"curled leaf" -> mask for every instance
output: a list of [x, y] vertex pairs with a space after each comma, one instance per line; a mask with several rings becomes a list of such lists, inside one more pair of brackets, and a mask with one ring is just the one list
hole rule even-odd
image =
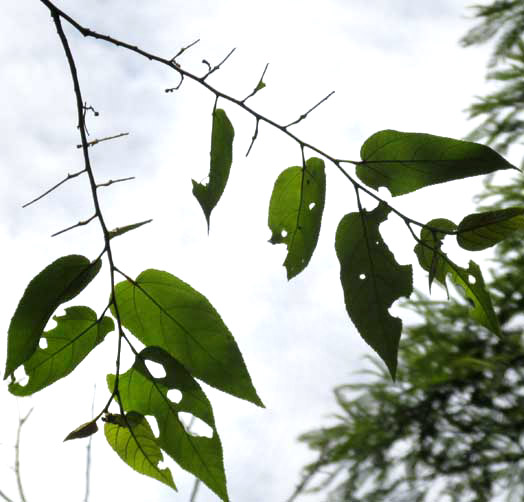
[[325, 199], [326, 184], [324, 162], [317, 158], [310, 158], [306, 163], [305, 167], [290, 167], [283, 171], [277, 179], [272, 193], [269, 210], [269, 226], [272, 232], [270, 242], [274, 244], [283, 243], [287, 245], [288, 252], [284, 265], [287, 270], [287, 278], [291, 279], [305, 269], [309, 262], [316, 247], [319, 235]]
[[98, 426], [96, 421], [91, 421], [81, 425], [74, 430], [68, 434], [64, 440], [64, 442], [66, 441], [83, 438], [88, 437], [94, 434], [98, 431]]
[[213, 115], [209, 180], [207, 185], [201, 184], [192, 179], [193, 187], [193, 194], [198, 201], [204, 213], [209, 231], [210, 217], [212, 211], [220, 199], [226, 186], [229, 175], [232, 162], [232, 149], [234, 134], [234, 129], [224, 110], [220, 109], [215, 109]]

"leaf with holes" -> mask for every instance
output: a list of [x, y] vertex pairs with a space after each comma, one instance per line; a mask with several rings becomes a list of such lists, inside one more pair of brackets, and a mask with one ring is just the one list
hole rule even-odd
[[299, 167], [290, 167], [283, 171], [276, 180], [270, 201], [269, 214], [269, 226], [272, 232], [270, 242], [274, 244], [283, 243], [287, 245], [288, 252], [284, 265], [287, 270], [287, 278], [291, 279], [305, 269], [311, 258], [317, 244], [324, 206], [326, 184], [324, 162], [317, 158], [310, 158], [306, 163], [305, 168]]
[[408, 133], [391, 130], [384, 130], [374, 134], [365, 141], [361, 149], [361, 160], [356, 169], [357, 175], [365, 184], [375, 189], [383, 186], [388, 188], [393, 196], [405, 194], [430, 185], [489, 173], [502, 169], [517, 169], [496, 152], [485, 145], [422, 133]]
[[58, 323], [55, 328], [43, 333], [42, 339], [46, 341], [47, 347], [43, 348], [38, 348], [28, 360], [24, 362], [25, 371], [29, 379], [26, 386], [14, 381], [9, 384], [9, 391], [13, 394], [19, 396], [26, 396], [34, 393], [48, 386], [71, 373], [80, 363], [104, 338], [110, 332], [114, 330], [114, 321], [109, 317], [104, 317], [98, 321], [96, 313], [87, 307], [76, 306], [67, 308], [64, 316], [55, 316], [54, 320]]
[[[162, 349], [155, 347], [150, 347], [145, 349], [138, 355], [132, 368], [119, 378], [119, 387], [121, 403], [125, 410], [134, 410], [144, 415], [151, 415], [155, 417], [159, 428], [159, 437], [155, 440], [159, 446], [183, 468], [198, 477], [223, 500], [228, 500], [221, 443], [216, 429], [211, 405], [201, 388], [183, 366]], [[212, 438], [199, 437], [187, 432], [179, 417], [180, 412], [189, 413], [209, 426], [213, 432]], [[147, 367], [147, 360], [162, 365], [166, 375], [162, 378], [153, 377]], [[183, 396], [177, 404], [168, 398], [168, 392], [172, 389], [177, 389]], [[109, 390], [114, 391], [115, 375], [108, 375]]]
[[215, 109], [213, 115], [209, 180], [207, 185], [201, 184], [192, 179], [193, 187], [193, 194], [197, 199], [204, 213], [209, 230], [211, 212], [217, 204], [221, 197], [226, 186], [229, 175], [232, 162], [232, 148], [234, 136], [234, 129], [224, 110], [220, 109]]
[[388, 311], [394, 301], [404, 296], [408, 298], [412, 291], [412, 269], [410, 265], [402, 266], [397, 263], [393, 255], [384, 242], [379, 232], [379, 225], [387, 219], [390, 210], [384, 203], [380, 203], [374, 210], [347, 214], [342, 219], [337, 228], [335, 247], [341, 267], [341, 279], [347, 312], [364, 340], [374, 349], [386, 364], [393, 378], [396, 374], [398, 347], [402, 329], [402, 323], [400, 319], [390, 315]]
[[135, 281], [127, 280], [116, 285], [115, 296], [123, 325], [147, 346], [161, 347], [184, 365], [193, 376], [202, 380], [208, 384], [238, 397], [263, 406], [255, 390], [239, 349], [233, 337], [217, 312], [205, 297], [181, 280], [166, 272], [155, 270], [146, 270], [139, 275]]
[[501, 336], [500, 326], [492, 304], [491, 298], [486, 288], [480, 268], [475, 262], [469, 261], [469, 268], [465, 269], [448, 260], [448, 267], [450, 278], [464, 296], [469, 302], [472, 308], [469, 313], [471, 317], [496, 335]]
[[[417, 256], [419, 263], [423, 269], [429, 272], [429, 289], [431, 292], [431, 286], [434, 278], [447, 290], [446, 275], [448, 271], [448, 266], [445, 258], [445, 254], [441, 251], [441, 248], [446, 232], [454, 232], [457, 227], [452, 221], [442, 218], [430, 220], [427, 226], [422, 228], [421, 233], [420, 242], [416, 244], [414, 250]], [[426, 227], [443, 230], [443, 232], [439, 232]]]
[[482, 250], [492, 246], [506, 238], [516, 230], [524, 228], [524, 208], [520, 207], [513, 207], [500, 210], [486, 212], [468, 215], [459, 223], [457, 238], [458, 244], [464, 249], [472, 251]]
[[32, 279], [26, 289], [11, 321], [8, 332], [7, 357], [4, 379], [11, 375], [22, 364], [31, 357], [37, 348], [39, 340], [46, 325], [54, 311], [62, 304], [76, 297], [91, 281], [97, 274], [101, 267], [101, 261], [90, 262], [87, 258], [79, 255], [70, 255], [59, 258]]
[[169, 468], [160, 469], [159, 464], [164, 458], [151, 429], [145, 417], [134, 411], [130, 411], [125, 417], [118, 415], [113, 415], [114, 419], [104, 424], [104, 431], [107, 441], [124, 462], [140, 473], [157, 480], [176, 490]]

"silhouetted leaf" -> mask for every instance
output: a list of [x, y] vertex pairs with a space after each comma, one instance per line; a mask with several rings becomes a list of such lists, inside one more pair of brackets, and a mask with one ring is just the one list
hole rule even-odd
[[524, 227], [524, 208], [520, 207], [514, 207], [505, 209], [473, 214], [466, 216], [460, 223], [458, 227], [457, 241], [461, 247], [467, 250], [474, 251], [482, 250], [492, 246], [509, 236], [516, 230]]
[[212, 211], [220, 199], [226, 186], [232, 162], [232, 147], [234, 135], [234, 129], [223, 109], [215, 109], [213, 116], [212, 136], [211, 145], [211, 155], [209, 179], [207, 186], [192, 180], [193, 186], [193, 194], [197, 199], [205, 215], [209, 231], [210, 217]]
[[10, 375], [35, 352], [38, 346], [38, 342], [49, 319], [58, 306], [74, 298], [87, 286], [100, 270], [101, 260], [92, 263], [85, 257], [77, 255], [69, 255], [58, 259], [33, 278], [26, 289], [18, 305], [9, 327], [8, 335], [7, 358], [4, 379]]
[[91, 421], [83, 424], [78, 427], [74, 430], [68, 434], [64, 440], [64, 442], [66, 441], [88, 437], [94, 434], [98, 431], [98, 426], [96, 421]]
[[337, 229], [335, 246], [337, 255], [341, 265], [341, 279], [347, 312], [364, 340], [374, 349], [386, 364], [394, 379], [396, 371], [398, 347], [402, 329], [402, 323], [400, 319], [390, 315], [388, 311], [394, 301], [403, 296], [408, 297], [412, 291], [412, 270], [410, 265], [402, 266], [397, 263], [379, 233], [379, 224], [386, 220], [390, 210], [384, 203], [380, 203], [374, 210], [347, 214], [342, 219]]
[[[416, 244], [414, 251], [422, 268], [429, 272], [429, 289], [431, 292], [431, 286], [434, 278], [447, 290], [447, 286], [445, 278], [448, 271], [448, 266], [441, 250], [442, 242], [447, 233], [441, 232], [436, 232], [424, 227], [421, 231], [421, 242]], [[427, 226], [436, 229], [440, 229], [450, 232], [454, 232], [457, 227], [453, 222], [447, 219], [439, 218], [430, 221]]]
[[134, 282], [125, 281], [118, 284], [115, 291], [120, 317], [124, 326], [146, 345], [161, 347], [184, 365], [192, 375], [217, 388], [238, 397], [263, 406], [253, 386], [241, 354], [233, 337], [219, 315], [206, 298], [181, 280], [166, 272], [155, 270], [146, 270], [140, 274]]
[[375, 189], [383, 186], [387, 187], [393, 196], [405, 194], [430, 185], [493, 172], [502, 169], [516, 168], [491, 148], [476, 143], [420, 133], [408, 133], [391, 130], [385, 130], [376, 133], [367, 139], [361, 147], [361, 162], [356, 169], [357, 175], [365, 184]]
[[[200, 387], [183, 366], [162, 349], [155, 347], [145, 349], [138, 355], [132, 368], [120, 377], [119, 384], [121, 402], [125, 410], [134, 410], [144, 415], [151, 415], [155, 417], [159, 428], [159, 436], [155, 442], [183, 468], [198, 477], [223, 500], [228, 500], [221, 443], [216, 429], [211, 405]], [[179, 412], [187, 412], [205, 422], [213, 431], [213, 437], [199, 437], [187, 432], [179, 417]], [[147, 369], [147, 361], [152, 361], [162, 365], [166, 373], [164, 378], [154, 378]], [[178, 404], [168, 398], [167, 394], [170, 389], [176, 389], [181, 392], [182, 398]], [[114, 387], [115, 379], [114, 375], [108, 375], [108, 384], [111, 391]]]
[[107, 333], [114, 330], [114, 322], [110, 317], [104, 317], [98, 323], [96, 313], [87, 307], [76, 306], [67, 308], [64, 316], [54, 316], [57, 326], [51, 330], [43, 333], [42, 338], [46, 340], [47, 348], [37, 348], [30, 358], [24, 362], [25, 373], [29, 376], [29, 381], [24, 385], [14, 381], [9, 384], [9, 390], [13, 395], [24, 396], [32, 394], [48, 386], [71, 373], [90, 352], [103, 340]]
[[286, 243], [288, 252], [284, 265], [287, 270], [287, 278], [291, 279], [307, 267], [316, 246], [320, 230], [322, 215], [324, 207], [326, 182], [325, 177], [324, 162], [317, 158], [311, 158], [306, 163], [305, 169], [301, 167], [291, 167], [283, 171], [277, 179], [272, 193], [269, 210], [269, 226], [272, 232], [271, 244]]
[[127, 225], [122, 227], [118, 227], [113, 230], [109, 231], [109, 239], [111, 239], [138, 228], [153, 221], [154, 220], [151, 219], [133, 224]]
[[166, 468], [161, 470], [158, 465], [163, 459], [162, 452], [152, 431], [144, 416], [134, 411], [126, 413], [126, 417], [115, 415], [120, 420], [107, 421], [104, 425], [104, 430], [106, 438], [109, 444], [124, 461], [136, 471], [159, 481], [176, 490], [170, 470]]

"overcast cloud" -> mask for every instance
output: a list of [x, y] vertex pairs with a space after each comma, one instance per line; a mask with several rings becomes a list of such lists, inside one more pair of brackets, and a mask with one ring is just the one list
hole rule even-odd
[[[285, 247], [268, 245], [267, 210], [273, 183], [280, 170], [300, 163], [300, 149], [281, 134], [263, 125], [250, 157], [245, 158], [255, 122], [232, 105], [221, 101], [235, 128], [234, 164], [225, 196], [213, 214], [208, 237], [204, 217], [191, 192], [191, 179], [203, 180], [209, 169], [209, 144], [213, 95], [187, 81], [176, 94], [163, 91], [178, 84], [177, 74], [137, 56], [82, 36], [68, 28], [86, 101], [100, 112], [99, 118], [88, 117], [92, 139], [129, 131], [130, 136], [94, 147], [92, 159], [98, 181], [136, 175], [136, 181], [111, 187], [102, 195], [103, 207], [112, 228], [153, 217], [154, 223], [114, 241], [118, 265], [133, 277], [148, 267], [170, 271], [207, 296], [235, 336], [266, 409], [261, 409], [208, 388], [222, 441], [230, 494], [232, 502], [284, 502], [299, 479], [299, 468], [313, 457], [295, 438], [305, 430], [326, 423], [335, 409], [331, 388], [348, 381], [367, 364], [361, 357], [371, 352], [356, 333], [345, 313], [333, 240], [340, 216], [355, 209], [352, 189], [334, 169], [328, 168], [326, 209], [318, 248], [307, 270], [288, 284], [283, 266]], [[462, 110], [482, 91], [487, 50], [463, 50], [457, 41], [469, 26], [465, 1], [359, 0], [270, 0], [255, 3], [237, 0], [128, 2], [123, 0], [79, 2], [64, 0], [56, 3], [82, 24], [168, 58], [199, 37], [202, 41], [178, 60], [188, 70], [203, 73], [203, 57], [215, 65], [235, 46], [235, 54], [208, 82], [241, 99], [254, 88], [267, 61], [266, 88], [251, 100], [253, 108], [281, 123], [289, 123], [334, 89], [336, 94], [293, 130], [303, 139], [340, 158], [358, 158], [361, 143], [372, 133], [387, 128], [462, 137], [472, 128]], [[93, 214], [86, 179], [78, 178], [39, 203], [22, 211], [20, 206], [82, 166], [71, 82], [61, 46], [46, 8], [38, 2], [5, 1], [0, 21], [1, 109], [4, 119], [0, 127], [2, 276], [0, 323], [5, 334], [16, 305], [30, 279], [57, 257], [76, 252], [93, 258], [101, 251], [101, 234], [95, 223], [51, 240], [50, 234]], [[18, 406], [22, 413], [35, 407], [23, 439], [22, 465], [28, 501], [72, 502], [83, 498], [85, 444], [81, 441], [62, 443], [63, 436], [89, 418], [94, 384], [97, 410], [107, 401], [105, 374], [114, 371], [115, 339], [110, 337], [71, 376], [32, 398], [15, 401], [3, 386], [0, 392], [0, 489], [15, 494], [15, 481], [11, 469]], [[177, 467], [172, 468], [179, 494], [133, 472], [118, 459], [99, 432], [93, 442], [92, 502], [126, 499], [130, 502], [188, 501], [193, 479]], [[395, 201], [395, 206], [422, 221], [468, 211], [479, 182], [457, 182], [444, 207], [439, 196], [444, 187], [428, 189]], [[396, 220], [383, 225], [400, 264], [413, 260], [412, 241]], [[109, 295], [107, 272], [83, 296], [86, 305], [102, 309]], [[213, 502], [216, 498], [203, 488], [197, 502]], [[5, 336], [0, 346], [0, 361], [5, 361]], [[321, 495], [311, 495], [305, 501], [322, 502]]]

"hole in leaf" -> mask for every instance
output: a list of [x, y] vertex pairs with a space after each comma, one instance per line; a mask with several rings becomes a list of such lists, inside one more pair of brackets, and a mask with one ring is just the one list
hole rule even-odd
[[281, 231], [281, 235], [284, 239], [288, 234], [288, 233], [285, 229]]
[[308, 207], [310, 209], [308, 210], [313, 210], [315, 208], [316, 204], [315, 202], [311, 202]]
[[187, 433], [193, 436], [199, 436], [203, 437], [212, 438], [213, 436], [213, 429], [203, 421], [196, 417], [190, 413], [184, 412], [179, 412], [178, 416], [185, 429]]
[[360, 281], [361, 280], [365, 280], [366, 279], [366, 275], [363, 273], [362, 272], [359, 276]]
[[13, 376], [15, 381], [19, 384], [23, 386], [27, 384], [28, 380], [28, 377], [25, 371], [25, 369], [23, 365], [22, 365], [15, 370]]
[[167, 395], [168, 399], [177, 404], [181, 401], [183, 396], [181, 391], [177, 389], [172, 389], [167, 392]]
[[147, 416], [145, 417], [149, 425], [150, 426], [155, 437], [158, 438], [160, 434], [158, 424], [156, 418], [152, 416]]
[[469, 274], [467, 279], [469, 284], [474, 284], [476, 283], [476, 279], [473, 275]]
[[39, 341], [39, 348], [42, 349], [46, 349], [48, 347], [47, 340], [45, 337], [41, 337]]
[[163, 378], [167, 375], [166, 374], [164, 367], [160, 364], [146, 359], [145, 364], [151, 375], [155, 378]]

